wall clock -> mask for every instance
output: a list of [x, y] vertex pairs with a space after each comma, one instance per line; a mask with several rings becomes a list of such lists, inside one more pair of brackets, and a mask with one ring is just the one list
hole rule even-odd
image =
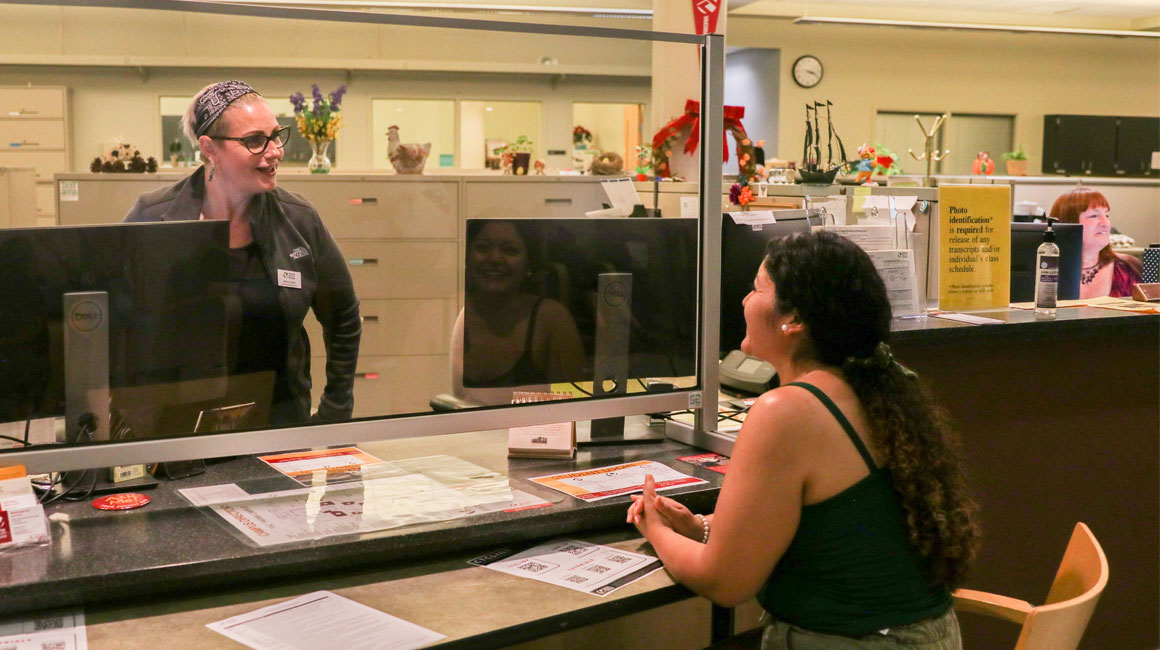
[[800, 86], [804, 88], [811, 88], [817, 85], [821, 80], [823, 76], [823, 67], [821, 62], [817, 57], [810, 55], [804, 55], [795, 60], [792, 67], [792, 75], [795, 82]]

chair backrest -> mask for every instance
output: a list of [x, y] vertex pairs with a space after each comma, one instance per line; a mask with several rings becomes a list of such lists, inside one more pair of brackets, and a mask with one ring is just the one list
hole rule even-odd
[[1105, 554], [1089, 528], [1082, 522], [1077, 524], [1050, 590], [1045, 604], [1031, 609], [1025, 621], [1015, 650], [1074, 650], [1078, 645], [1108, 579], [1108, 564]]

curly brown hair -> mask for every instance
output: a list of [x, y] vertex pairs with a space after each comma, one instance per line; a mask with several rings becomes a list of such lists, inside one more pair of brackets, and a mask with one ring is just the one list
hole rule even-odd
[[797, 354], [840, 369], [865, 410], [872, 444], [880, 451], [905, 515], [909, 541], [929, 563], [930, 578], [952, 588], [961, 583], [977, 550], [980, 534], [976, 516], [977, 506], [967, 492], [959, 444], [943, 410], [938, 407], [914, 374], [894, 361], [886, 344], [890, 334], [891, 309], [883, 282], [866, 253], [846, 239], [825, 231], [771, 240], [763, 265], [775, 287], [777, 312], [785, 314], [796, 312], [810, 335]]

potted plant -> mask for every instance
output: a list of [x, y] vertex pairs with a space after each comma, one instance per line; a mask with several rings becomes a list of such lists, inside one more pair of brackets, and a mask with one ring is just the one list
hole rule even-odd
[[527, 175], [529, 168], [531, 155], [533, 151], [533, 142], [524, 135], [520, 135], [514, 142], [508, 145], [506, 151], [512, 155], [512, 173], [516, 175]]
[[1007, 174], [1011, 176], [1026, 176], [1028, 163], [1026, 155], [1020, 146], [1014, 151], [1003, 153], [1001, 157], [1006, 163]]
[[182, 142], [180, 138], [174, 138], [167, 146], [170, 156], [170, 160], [172, 167], [176, 168], [180, 159], [180, 155], [182, 150]]
[[580, 125], [576, 125], [573, 130], [573, 140], [574, 148], [582, 150], [587, 149], [589, 144], [591, 144], [593, 137], [591, 131]]

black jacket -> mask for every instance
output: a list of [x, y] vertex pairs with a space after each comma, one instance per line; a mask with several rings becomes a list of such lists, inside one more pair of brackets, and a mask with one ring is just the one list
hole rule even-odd
[[[286, 321], [288, 347], [286, 364], [289, 386], [303, 420], [309, 415], [311, 403], [310, 344], [302, 322], [311, 307], [323, 329], [327, 382], [317, 413], [319, 418], [329, 420], [350, 418], [353, 408], [353, 384], [361, 333], [359, 305], [344, 258], [312, 205], [298, 194], [278, 188], [272, 191], [257, 195], [250, 207], [251, 228]], [[174, 184], [142, 195], [126, 216], [124, 222], [199, 220], [205, 185], [205, 170], [203, 166], [186, 178]], [[280, 287], [277, 281], [278, 270], [298, 271], [301, 275], [301, 289]]]

